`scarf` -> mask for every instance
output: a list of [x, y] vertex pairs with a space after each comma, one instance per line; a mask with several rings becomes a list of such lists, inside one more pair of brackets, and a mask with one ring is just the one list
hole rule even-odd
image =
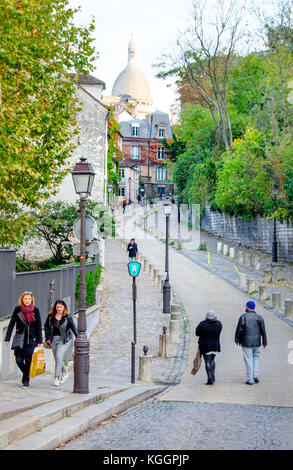
[[26, 321], [29, 323], [36, 321], [33, 310], [34, 310], [34, 305], [32, 305], [26, 306], [22, 303], [20, 307], [22, 312], [23, 312], [25, 321]]

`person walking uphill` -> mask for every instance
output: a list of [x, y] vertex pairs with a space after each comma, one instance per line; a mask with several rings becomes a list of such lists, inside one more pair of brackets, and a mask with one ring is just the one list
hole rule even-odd
[[206, 385], [210, 385], [214, 384], [215, 380], [215, 358], [217, 353], [221, 351], [220, 342], [220, 336], [222, 329], [222, 323], [218, 321], [216, 315], [214, 311], [208, 311], [204, 321], [200, 322], [195, 331], [195, 335], [199, 337], [198, 345], [200, 351], [200, 355], [204, 357], [207, 376], [207, 381]]
[[245, 309], [245, 313], [240, 316], [235, 334], [235, 343], [242, 346], [244, 361], [246, 366], [247, 378], [246, 385], [252, 385], [255, 383], [259, 383], [259, 369], [260, 353], [261, 339], [264, 349], [267, 345], [267, 340], [264, 320], [261, 315], [257, 314], [255, 311], [255, 303], [252, 301], [247, 301]]
[[72, 331], [77, 338], [77, 330], [71, 315], [68, 314], [66, 303], [62, 300], [56, 300], [56, 301], [52, 310], [49, 314], [44, 325], [45, 331], [45, 335], [47, 344], [51, 345], [55, 360], [55, 373], [54, 386], [58, 386], [66, 381], [68, 377], [68, 372], [64, 362], [67, 362], [68, 352], [72, 345]]
[[129, 253], [129, 262], [133, 262], [135, 260], [138, 250], [137, 243], [136, 245], [135, 240], [136, 239], [132, 238], [129, 243], [127, 249], [127, 250]]
[[[19, 301], [19, 306], [15, 307], [14, 311], [10, 320], [4, 341], [8, 346], [10, 341], [14, 325], [16, 325], [16, 335], [22, 335], [21, 343], [14, 351], [16, 363], [22, 373], [22, 385], [24, 388], [28, 388], [30, 384], [29, 372], [34, 350], [37, 346], [40, 347], [43, 341], [42, 338], [42, 331], [41, 318], [39, 310], [35, 305], [35, 300], [31, 292], [25, 292], [21, 294]], [[13, 342], [11, 347], [14, 348]]]

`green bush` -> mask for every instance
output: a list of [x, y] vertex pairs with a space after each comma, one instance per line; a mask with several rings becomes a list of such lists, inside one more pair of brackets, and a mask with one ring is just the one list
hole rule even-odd
[[[94, 272], [88, 272], [85, 277], [86, 285], [86, 307], [93, 305], [95, 302], [96, 280], [96, 276]], [[79, 303], [80, 281], [80, 274], [77, 275], [76, 284], [76, 290], [75, 294], [76, 302], [76, 307], [79, 308]]]
[[20, 257], [16, 257], [16, 272], [24, 272], [36, 270], [33, 264], [31, 262]]
[[100, 264], [99, 263], [96, 269], [96, 277], [95, 282], [96, 280], [96, 286], [98, 286], [100, 282], [100, 280], [102, 269], [102, 265]]

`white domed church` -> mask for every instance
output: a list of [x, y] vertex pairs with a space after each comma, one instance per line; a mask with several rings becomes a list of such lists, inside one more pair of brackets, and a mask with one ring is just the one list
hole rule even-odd
[[[111, 96], [103, 96], [103, 103], [113, 106], [115, 110], [119, 115], [119, 122], [128, 118], [145, 119], [146, 115], [153, 111], [153, 102], [148, 82], [144, 75], [136, 65], [135, 54], [135, 44], [132, 37], [128, 46], [128, 63], [124, 70], [119, 74], [114, 83]], [[124, 114], [128, 112], [128, 117]]]

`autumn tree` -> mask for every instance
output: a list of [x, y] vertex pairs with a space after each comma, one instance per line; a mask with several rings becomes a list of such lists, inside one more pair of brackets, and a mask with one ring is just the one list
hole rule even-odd
[[0, 246], [9, 246], [21, 243], [28, 229], [34, 221], [30, 212], [57, 190], [58, 185], [68, 171], [68, 160], [73, 150], [72, 136], [76, 133], [76, 116], [79, 108], [75, 95], [75, 85], [69, 76], [70, 70], [86, 74], [93, 69], [92, 64], [96, 57], [91, 36], [94, 26], [93, 22], [87, 27], [76, 27], [73, 20], [78, 9], [70, 9], [68, 0], [2, 0], [0, 10], [1, 45], [0, 50], [0, 77], [1, 97], [0, 120], [0, 152], [1, 156], [0, 177]]

